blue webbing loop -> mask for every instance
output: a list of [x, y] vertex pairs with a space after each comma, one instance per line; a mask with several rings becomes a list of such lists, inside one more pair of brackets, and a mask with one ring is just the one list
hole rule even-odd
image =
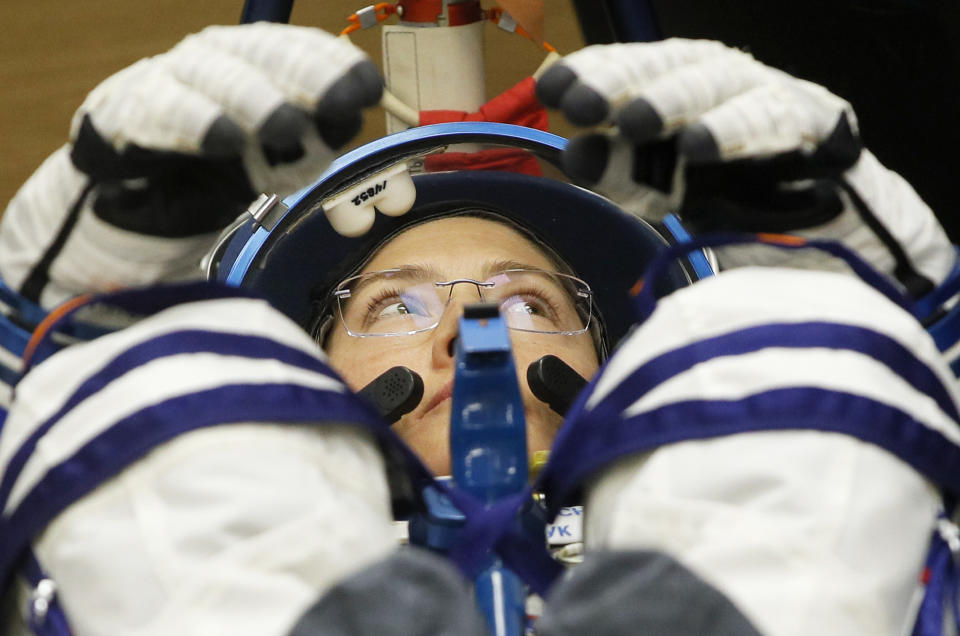
[[46, 316], [48, 312], [38, 305], [27, 299], [8, 287], [1, 277], [0, 279], [0, 302], [9, 306], [26, 322], [35, 325], [40, 323]]
[[505, 564], [537, 593], [544, 595], [563, 570], [562, 566], [551, 557], [542, 537], [534, 538], [523, 532], [517, 519], [527, 505], [532, 505], [532, 490], [529, 486], [523, 491], [486, 505], [473, 495], [438, 480], [437, 485], [464, 515], [466, 520], [455, 545], [448, 556], [468, 580], [473, 580], [488, 563], [492, 552], [496, 552], [503, 560]]
[[954, 264], [946, 278], [932, 291], [928, 294], [916, 300], [916, 313], [923, 318], [933, 315], [943, 304], [955, 296], [960, 292], [960, 251], [955, 247], [955, 259]]
[[960, 593], [960, 570], [957, 563], [959, 545], [956, 533], [950, 541], [944, 537], [943, 525], [945, 522], [955, 534], [957, 527], [941, 512], [938, 529], [933, 532], [924, 572], [925, 591], [911, 635], [916, 636], [942, 636], [945, 619], [945, 605], [950, 608], [953, 623], [960, 631], [960, 605], [958, 605], [958, 593]]
[[[715, 275], [715, 271], [708, 259], [704, 250], [695, 250], [689, 254], [689, 261], [699, 279], [703, 279]], [[675, 214], [671, 213], [665, 216], [662, 222], [664, 226], [670, 233], [677, 242], [682, 244], [690, 242], [692, 237]]]

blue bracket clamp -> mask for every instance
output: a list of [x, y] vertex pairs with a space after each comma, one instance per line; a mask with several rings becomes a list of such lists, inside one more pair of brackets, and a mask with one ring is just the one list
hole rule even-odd
[[466, 305], [459, 327], [459, 337], [456, 343], [456, 363], [453, 390], [450, 434], [452, 474], [456, 486], [488, 504], [522, 491], [526, 486], [528, 477], [525, 415], [513, 359], [508, 330], [496, 304]]
[[[523, 401], [520, 393], [507, 326], [495, 303], [467, 305], [460, 320], [456, 351], [450, 434], [452, 473], [456, 486], [488, 504], [525, 490], [528, 478], [526, 428]], [[523, 636], [526, 625], [526, 588], [518, 576], [507, 568], [496, 555], [491, 555], [490, 563], [475, 579], [475, 592], [478, 605], [486, 617], [491, 633], [500, 636]]]
[[[525, 414], [514, 363], [508, 329], [496, 303], [466, 305], [459, 324], [459, 335], [455, 348], [455, 372], [451, 407], [450, 444], [453, 486], [458, 490], [467, 492], [485, 505], [491, 505], [503, 498], [523, 492], [527, 486], [528, 470]], [[477, 605], [486, 618], [492, 635], [499, 636], [523, 636], [526, 631], [526, 586], [516, 574], [506, 567], [496, 553], [491, 555], [474, 581]], [[445, 554], [455, 543], [466, 519], [447, 497], [432, 486], [423, 492], [426, 510], [410, 519], [410, 541]], [[535, 524], [528, 510], [525, 519], [532, 533], [543, 535], [544, 523]]]

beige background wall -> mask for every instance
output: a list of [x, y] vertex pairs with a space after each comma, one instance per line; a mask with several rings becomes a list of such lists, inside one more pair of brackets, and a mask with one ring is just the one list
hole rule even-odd
[[[185, 35], [211, 24], [230, 24], [238, 22], [243, 0], [6, 0], [0, 3], [0, 22], [5, 36], [0, 39], [0, 200], [0, 210], [39, 163], [66, 140], [71, 115], [86, 93], [105, 77], [140, 58], [167, 50]], [[489, 97], [496, 94], [536, 69], [543, 57], [539, 48], [528, 40], [488, 25], [486, 34], [488, 51]], [[318, 26], [338, 33], [346, 24], [346, 16], [365, 5], [370, 0], [297, 0], [291, 23]], [[582, 39], [569, 0], [546, 0], [545, 38], [563, 53], [582, 47]], [[355, 34], [354, 40], [380, 62], [379, 28]], [[383, 134], [383, 113], [371, 111], [362, 137], [367, 140]], [[484, 0], [484, 7], [493, 6], [493, 2]], [[561, 135], [565, 131], [557, 121]]]

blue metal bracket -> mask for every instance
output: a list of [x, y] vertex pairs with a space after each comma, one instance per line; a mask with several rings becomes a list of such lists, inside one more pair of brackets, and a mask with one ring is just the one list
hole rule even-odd
[[456, 364], [452, 400], [451, 427], [450, 433], [452, 472], [456, 486], [488, 504], [524, 490], [528, 477], [526, 433], [524, 410], [517, 379], [507, 327], [496, 304], [467, 305], [461, 318], [456, 346]]
[[[516, 374], [508, 330], [496, 304], [467, 305], [459, 323], [452, 404], [450, 439], [453, 479], [458, 487], [488, 504], [524, 490], [528, 477], [525, 415]], [[475, 592], [478, 605], [486, 617], [492, 634], [499, 636], [523, 636], [526, 626], [526, 587], [517, 575], [504, 566], [496, 555], [491, 555], [490, 563], [475, 579]]]
[[[455, 487], [470, 494], [485, 505], [491, 505], [503, 498], [523, 492], [527, 486], [528, 472], [525, 414], [514, 363], [508, 329], [497, 304], [467, 305], [459, 324], [459, 335], [455, 348], [455, 365], [450, 434], [451, 464]], [[474, 580], [477, 605], [486, 617], [491, 634], [498, 636], [523, 636], [526, 631], [526, 584], [493, 553]], [[426, 511], [410, 520], [410, 542], [444, 553], [455, 544], [466, 519], [447, 498], [434, 487], [428, 487], [423, 494]], [[545, 521], [537, 516], [538, 509], [532, 505], [519, 522], [533, 535], [544, 536]]]

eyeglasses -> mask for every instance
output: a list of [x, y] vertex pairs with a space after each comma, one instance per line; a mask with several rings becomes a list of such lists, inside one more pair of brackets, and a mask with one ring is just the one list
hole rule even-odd
[[340, 319], [349, 335], [357, 337], [376, 337], [411, 335], [431, 330], [438, 325], [457, 285], [463, 283], [475, 285], [481, 301], [497, 303], [508, 327], [519, 331], [563, 335], [577, 335], [588, 331], [592, 315], [592, 291], [587, 283], [571, 275], [532, 269], [506, 269], [483, 281], [461, 278], [445, 281], [435, 281], [431, 272], [414, 268], [401, 268], [364, 273], [344, 280], [334, 289]]

